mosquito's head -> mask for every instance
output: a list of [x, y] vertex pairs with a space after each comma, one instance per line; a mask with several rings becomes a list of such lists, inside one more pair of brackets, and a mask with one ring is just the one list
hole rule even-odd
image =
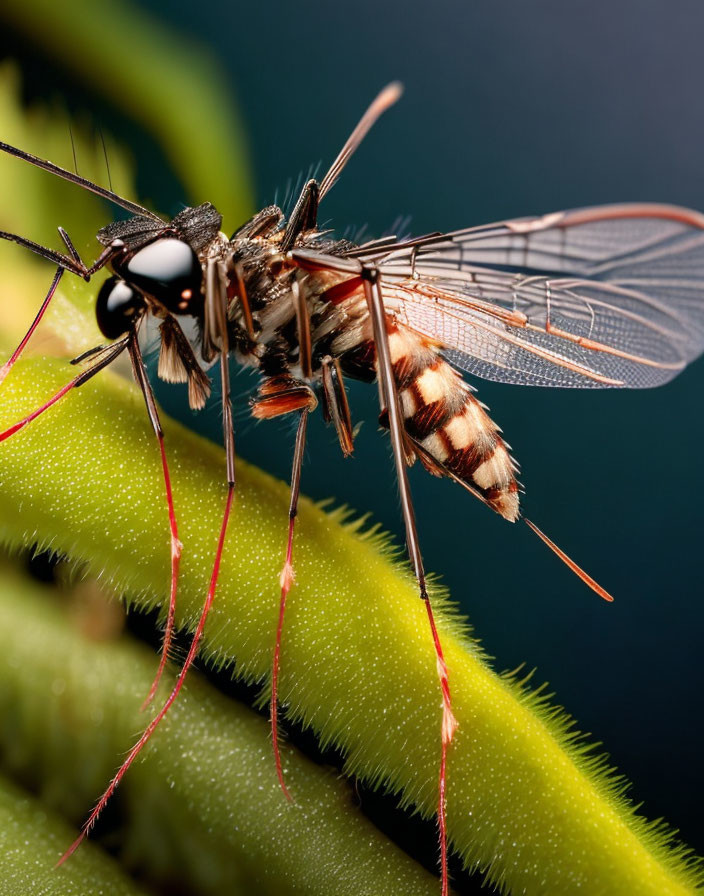
[[218, 237], [222, 218], [214, 207], [207, 203], [195, 208], [184, 209], [168, 224], [142, 216], [137, 216], [110, 224], [99, 231], [98, 239], [103, 245], [115, 249], [110, 263], [115, 275], [106, 281], [99, 293], [96, 311], [100, 329], [106, 337], [114, 339], [124, 334], [148, 308], [158, 311], [159, 306], [166, 312], [176, 315], [200, 316], [203, 308], [203, 268], [198, 254]]
[[152, 311], [159, 307], [174, 315], [198, 315], [202, 312], [203, 298], [201, 289], [203, 275], [200, 261], [191, 245], [177, 236], [169, 234], [160, 236], [132, 251], [118, 238], [111, 243], [115, 251], [111, 264], [114, 275], [106, 280], [99, 292], [96, 304], [97, 321], [103, 336], [115, 340], [127, 332], [150, 306]]

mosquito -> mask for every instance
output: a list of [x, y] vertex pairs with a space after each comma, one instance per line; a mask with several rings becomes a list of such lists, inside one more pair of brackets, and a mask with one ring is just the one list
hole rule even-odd
[[[154, 697], [173, 633], [180, 545], [161, 425], [139, 345], [139, 329], [149, 314], [161, 321], [158, 375], [169, 382], [187, 382], [190, 407], [202, 408], [211, 388], [204, 366], [219, 359], [227, 490], [210, 583], [190, 647], [169, 695], [126, 758], [60, 863], [74, 852], [177, 697], [197, 653], [215, 593], [235, 488], [235, 452], [228, 358], [259, 370], [262, 379], [250, 408], [254, 418], [297, 417], [286, 544], [272, 662], [270, 712], [276, 775], [288, 799], [279, 752], [278, 685], [286, 600], [294, 581], [293, 547], [308, 417], [318, 406], [335, 429], [343, 456], [352, 454], [354, 435], [344, 377], [378, 383], [381, 426], [389, 430], [409, 558], [427, 615], [435, 655], [442, 707], [437, 811], [443, 896], [448, 894], [446, 807], [446, 756], [457, 725], [452, 709], [449, 675], [428, 592], [406, 468], [417, 460], [433, 475], [451, 478], [511, 523], [521, 518], [516, 464], [500, 431], [461, 372], [504, 383], [579, 388], [653, 387], [669, 381], [704, 351], [704, 216], [692, 210], [659, 204], [612, 205], [557, 213], [413, 238], [387, 237], [357, 245], [318, 228], [318, 207], [373, 124], [401, 95], [401, 85], [392, 82], [374, 99], [322, 181], [307, 180], [288, 220], [277, 206], [266, 207], [227, 238], [219, 212], [209, 203], [182, 211], [171, 222], [105, 188], [15, 147], [0, 142], [1, 150], [113, 202], [132, 216], [101, 228], [96, 237], [103, 250], [86, 266], [64, 229], [58, 228], [67, 252], [60, 252], [14, 234], [0, 232], [0, 238], [16, 242], [57, 266], [53, 281], [29, 331], [0, 372], [0, 383], [16, 362], [51, 301], [65, 271], [87, 280], [104, 266], [112, 271], [96, 297], [96, 319], [107, 342], [74, 359], [82, 371], [40, 407], [0, 435], [0, 442], [17, 432], [127, 351], [160, 448], [172, 546], [171, 589], [159, 669], [145, 704]], [[613, 598], [529, 520], [526, 525], [590, 588], [607, 601]], [[198, 338], [190, 342], [180, 324], [186, 318], [196, 319]]]

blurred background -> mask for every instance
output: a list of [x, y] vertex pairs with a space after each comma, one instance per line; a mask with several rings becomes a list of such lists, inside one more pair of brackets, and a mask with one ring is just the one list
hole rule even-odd
[[[239, 107], [254, 195], [198, 195], [237, 215], [282, 198], [315, 165], [322, 175], [367, 104], [384, 83], [400, 78], [407, 92], [371, 133], [320, 210], [338, 234], [375, 236], [389, 230], [400, 217], [407, 232], [421, 233], [606, 202], [654, 200], [704, 209], [703, 145], [704, 7], [696, 0], [572, 0], [534, 0], [530, 3], [390, 2], [208, 3], [207, 11], [192, 2], [138, 0], [140, 12], [188, 35], [217, 71], [219, 96]], [[500, 671], [526, 663], [595, 740], [604, 742], [615, 765], [634, 783], [630, 796], [652, 817], [664, 816], [700, 854], [704, 849], [701, 695], [704, 679], [700, 649], [704, 617], [701, 563], [704, 530], [702, 469], [704, 361], [699, 361], [668, 386], [656, 391], [561, 391], [474, 382], [521, 463], [527, 513], [617, 598], [608, 606], [581, 585], [523, 526], [510, 526], [458, 488], [415, 468], [410, 472], [426, 564], [449, 588]], [[22, 61], [25, 92], [78, 110], [130, 147], [138, 170], [139, 199], [173, 215], [186, 200], [174, 159], [166, 163], [148, 126], [130, 119], [99, 82], [82, 73], [63, 35], [28, 26], [12, 2], [0, 50]], [[401, 539], [401, 526], [388, 438], [377, 430], [376, 389], [350, 383], [353, 420], [364, 421], [351, 460], [341, 459], [334, 433], [317, 420], [310, 434], [302, 489], [313, 498], [332, 497], [372, 516]], [[255, 381], [244, 373], [234, 380], [239, 403], [238, 453], [284, 479], [289, 475], [293, 435], [289, 425], [251, 423], [244, 410]], [[217, 401], [196, 417], [187, 410], [182, 389], [160, 386], [159, 398], [169, 412], [217, 440], [220, 430]], [[117, 48], [137, 82], [142, 61], [127, 45]], [[178, 85], [188, 78], [188, 54], [172, 60]], [[91, 12], [72, 25], [89, 36]], [[226, 218], [228, 233], [243, 222]]]

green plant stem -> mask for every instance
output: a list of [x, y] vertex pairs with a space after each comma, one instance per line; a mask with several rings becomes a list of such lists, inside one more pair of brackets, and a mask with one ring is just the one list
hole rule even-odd
[[139, 896], [144, 892], [127, 877], [117, 864], [91, 844], [69, 865], [55, 870], [53, 866], [61, 854], [63, 845], [75, 836], [75, 832], [63, 821], [51, 814], [46, 808], [0, 777], [0, 885], [3, 896], [104, 896]]
[[[634, 814], [613, 777], [578, 741], [568, 725], [546, 702], [493, 673], [454, 616], [435, 598], [460, 728], [450, 750], [448, 812], [450, 839], [467, 864], [480, 866], [491, 880], [516, 893], [674, 894], [691, 892], [702, 878], [661, 831]], [[427, 815], [435, 810], [439, 750], [440, 700], [428, 623], [406, 566], [394, 561], [378, 537], [363, 537], [303, 499], [295, 550], [297, 577], [285, 623], [280, 694], [289, 714], [312, 726], [323, 742], [334, 742], [346, 753], [348, 771], [393, 790]], [[103, 374], [1, 447], [0, 534], [9, 545], [51, 544], [147, 606], [163, 605], [168, 582], [168, 533], [157, 452], [135, 389]], [[241, 462], [237, 496], [216, 602], [206, 630], [205, 654], [219, 663], [236, 661], [237, 674], [261, 681], [269, 674], [287, 515], [287, 487]], [[206, 590], [225, 492], [223, 452], [170, 422], [166, 433], [184, 549], [178, 620], [192, 627]], [[27, 361], [6, 381], [0, 415], [2, 426], [19, 418], [67, 379], [64, 365]], [[293, 774], [288, 780], [295, 798], [298, 784]]]
[[[296, 804], [288, 805], [272, 772], [271, 738], [267, 720], [219, 694], [194, 674], [158, 738], [126, 777], [117, 794], [128, 818], [121, 854], [127, 866], [145, 869], [149, 878], [176, 882], [200, 894], [292, 894], [363, 896], [399, 892], [413, 896], [430, 896], [438, 891], [436, 880], [385, 838], [358, 811], [350, 787], [291, 748], [284, 749], [287, 773], [296, 790]], [[156, 671], [154, 654], [125, 637], [94, 641], [81, 633], [58, 602], [4, 570], [0, 570], [0, 717], [4, 718], [1, 748], [7, 766], [42, 789], [45, 800], [78, 820], [104, 787], [117, 762], [146, 720], [137, 710]], [[68, 847], [75, 833], [58, 841], [59, 853]], [[84, 614], [83, 629], [90, 627], [90, 614]]]

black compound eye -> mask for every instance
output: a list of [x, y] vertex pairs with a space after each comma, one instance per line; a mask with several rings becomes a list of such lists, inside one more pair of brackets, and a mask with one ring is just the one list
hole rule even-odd
[[174, 314], [196, 314], [202, 304], [201, 286], [202, 282], [202, 267], [197, 255], [189, 244], [174, 237], [164, 237], [148, 244], [123, 260], [118, 259], [113, 264], [114, 269], [127, 281], [148, 296], [156, 300]]
[[112, 276], [103, 283], [98, 295], [96, 305], [96, 314], [98, 326], [105, 337], [111, 340], [117, 339], [128, 331], [135, 318], [145, 307], [144, 299], [140, 293], [130, 285], [120, 278]]

